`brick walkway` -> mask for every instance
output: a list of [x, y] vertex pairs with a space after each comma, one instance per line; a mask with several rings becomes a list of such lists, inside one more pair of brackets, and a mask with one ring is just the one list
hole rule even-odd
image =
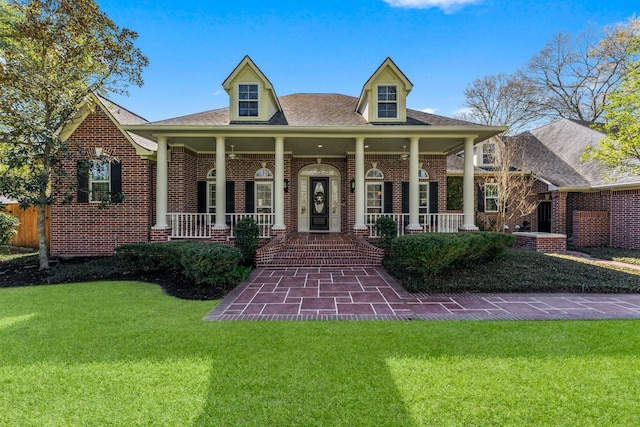
[[303, 267], [280, 269], [258, 269], [245, 281], [228, 294], [220, 303], [204, 320], [391, 320], [539, 320], [564, 319], [578, 320], [595, 319], [640, 318], [640, 294], [419, 294], [409, 294], [383, 268], [364, 267]]

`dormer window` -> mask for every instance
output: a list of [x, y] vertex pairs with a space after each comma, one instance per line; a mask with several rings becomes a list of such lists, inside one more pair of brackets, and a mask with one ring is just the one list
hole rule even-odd
[[378, 118], [398, 118], [397, 91], [397, 86], [393, 85], [391, 86], [378, 86], [377, 98], [378, 104]]
[[259, 84], [239, 84], [238, 89], [238, 115], [241, 117], [259, 117]]

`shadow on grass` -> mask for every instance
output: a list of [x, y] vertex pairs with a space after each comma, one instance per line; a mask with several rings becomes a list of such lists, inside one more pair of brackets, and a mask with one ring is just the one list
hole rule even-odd
[[[574, 376], [575, 388], [560, 397], [588, 407], [591, 394], [579, 395], [582, 379], [594, 387], [602, 385], [594, 373], [609, 374], [606, 405], [619, 396], [623, 406], [609, 406], [611, 413], [638, 414], [623, 403], [636, 401], [615, 393], [622, 387], [640, 391], [640, 378], [627, 373], [640, 370], [640, 332], [635, 321], [581, 322], [205, 322], [201, 320], [215, 303], [179, 300], [165, 296], [157, 286], [134, 282], [100, 282], [48, 287], [0, 289], [0, 314], [9, 320], [0, 331], [2, 364], [0, 368], [0, 383], [5, 384], [3, 419], [13, 425], [38, 424], [37, 420], [57, 424], [168, 425], [431, 425], [432, 410], [456, 422], [463, 413], [444, 414], [436, 408], [448, 399], [447, 409], [458, 399], [470, 398], [462, 390], [470, 385], [470, 376], [493, 378], [504, 376], [517, 386], [524, 377], [539, 374], [546, 382], [526, 390], [557, 387], [552, 374], [565, 368]], [[613, 358], [629, 358], [630, 362], [610, 372], [601, 368]], [[492, 388], [482, 405], [490, 408], [502, 393]], [[557, 404], [557, 394], [539, 403], [540, 408]], [[481, 395], [480, 382], [469, 389]], [[557, 369], [546, 372], [553, 363]]]

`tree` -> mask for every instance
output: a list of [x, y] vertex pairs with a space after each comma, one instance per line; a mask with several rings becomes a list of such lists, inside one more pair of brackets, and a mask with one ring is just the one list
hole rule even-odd
[[474, 81], [464, 89], [465, 101], [465, 111], [459, 115], [462, 119], [491, 126], [509, 126], [507, 134], [517, 134], [540, 119], [541, 113], [539, 106], [541, 102], [538, 98], [538, 94], [535, 86], [522, 79], [517, 75], [509, 75], [501, 73], [495, 75], [488, 75]]
[[[640, 175], [640, 60], [629, 63], [627, 72], [619, 88], [613, 92], [605, 109], [604, 125], [596, 127], [605, 132], [605, 136], [596, 147], [587, 147], [583, 160], [597, 160], [608, 168]], [[640, 35], [632, 49], [636, 53], [640, 50]]]
[[496, 144], [492, 161], [494, 165], [491, 176], [484, 178], [485, 192], [488, 184], [493, 185], [497, 194], [497, 211], [495, 221], [492, 225], [493, 231], [504, 231], [506, 224], [520, 222], [520, 218], [530, 215], [537, 209], [538, 202], [534, 188], [537, 179], [526, 168], [525, 151], [517, 144], [517, 139], [505, 138], [499, 136], [492, 139], [492, 143]]
[[[0, 19], [0, 142], [3, 168], [0, 168], [0, 192], [17, 199], [23, 205], [36, 205], [38, 213], [39, 257], [41, 269], [49, 267], [48, 250], [45, 229], [45, 206], [54, 202], [50, 189], [53, 180], [65, 174], [60, 163], [69, 155], [71, 144], [60, 139], [59, 132], [85, 102], [89, 102], [91, 93], [126, 93], [127, 84], [142, 85], [141, 72], [149, 61], [134, 44], [138, 34], [128, 29], [119, 27], [104, 14], [93, 0], [12, 0], [1, 4], [3, 17], [12, 17]], [[15, 170], [21, 171], [27, 178], [14, 174]]]
[[616, 90], [628, 70], [630, 48], [640, 31], [640, 18], [632, 18], [627, 23], [603, 28], [602, 35], [598, 40], [599, 33], [589, 30], [576, 36], [565, 33], [559, 33], [537, 54], [532, 57], [525, 68], [519, 72], [521, 79], [534, 87], [538, 93], [540, 102], [537, 108], [541, 115], [550, 119], [569, 118], [594, 123], [602, 117], [606, 105], [612, 92]]

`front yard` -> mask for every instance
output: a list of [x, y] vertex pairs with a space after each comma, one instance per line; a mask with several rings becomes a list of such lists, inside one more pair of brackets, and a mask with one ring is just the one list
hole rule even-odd
[[217, 304], [211, 301], [188, 301], [166, 296], [158, 286], [139, 282], [100, 282], [0, 289], [0, 425], [227, 425], [250, 426], [280, 425], [375, 426], [594, 425], [632, 426], [640, 424], [640, 329], [637, 321], [459, 322], [203, 322], [201, 318]]

